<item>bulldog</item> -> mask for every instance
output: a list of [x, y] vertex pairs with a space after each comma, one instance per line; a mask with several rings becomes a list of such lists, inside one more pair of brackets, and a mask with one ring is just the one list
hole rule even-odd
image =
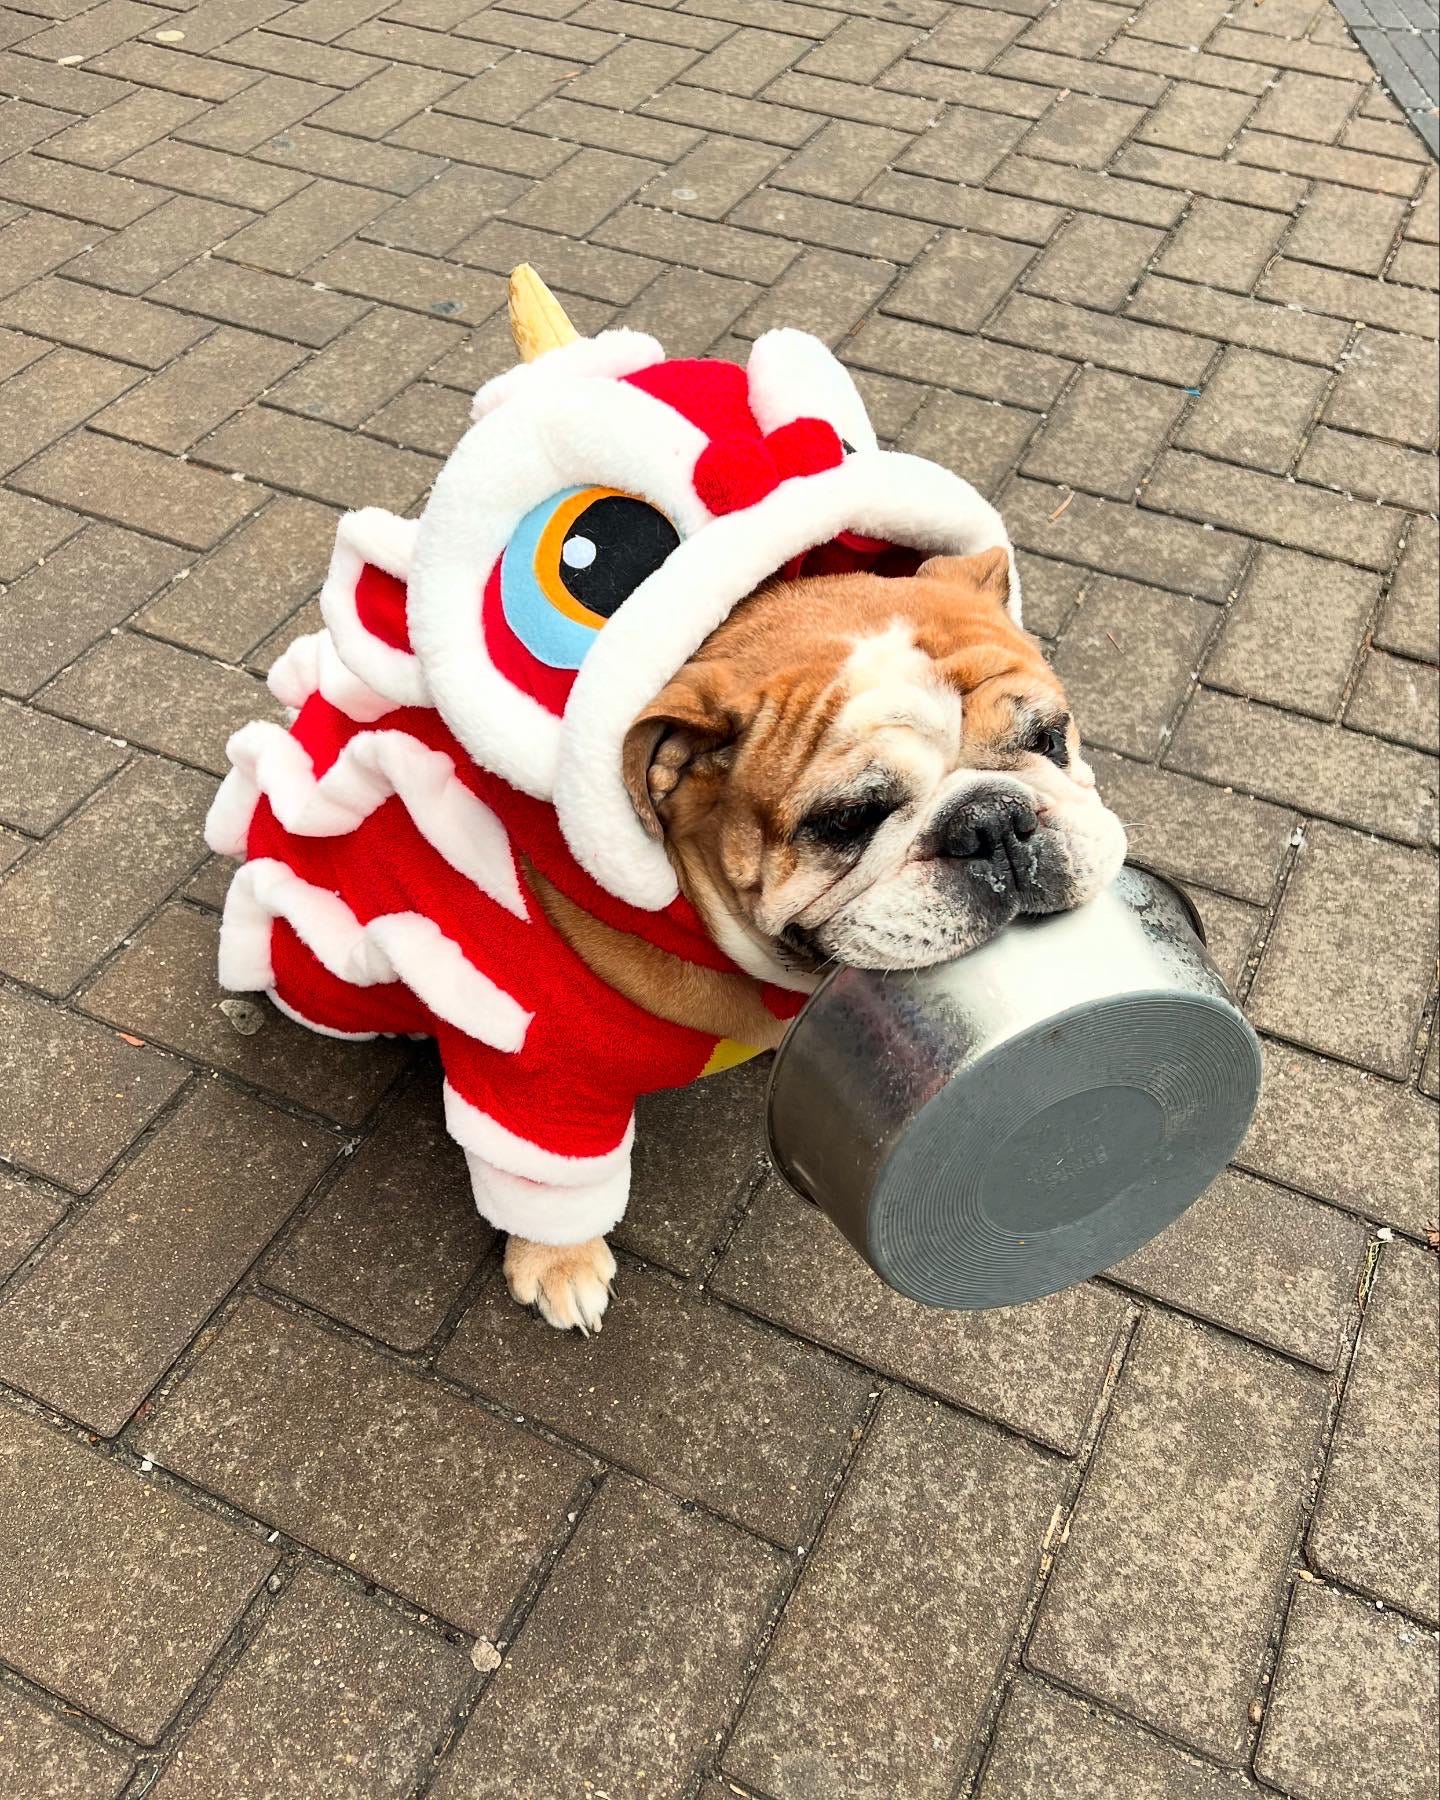
[[[778, 1045], [785, 1026], [762, 1001], [760, 979], [809, 986], [834, 964], [886, 971], [923, 967], [971, 951], [1019, 915], [1064, 911], [1090, 899], [1118, 873], [1127, 851], [1122, 824], [1100, 799], [1064, 690], [1037, 641], [1009, 616], [1009, 554], [1000, 547], [974, 556], [932, 558], [906, 579], [857, 572], [769, 583], [738, 607], [627, 730], [622, 771], [638, 819], [667, 852], [682, 890], [716, 943], [747, 976], [699, 968], [602, 925], [537, 879], [537, 897], [575, 950], [604, 981], [658, 1017], [764, 1050]], [[615, 1263], [602, 1237], [566, 1247], [510, 1239], [505, 1265], [513, 1294], [554, 1322], [598, 1329]]]
[[745, 364], [668, 358], [652, 337], [622, 329], [581, 340], [532, 270], [512, 277], [512, 324], [524, 361], [487, 382], [417, 521], [367, 507], [342, 518], [320, 601], [324, 629], [290, 643], [268, 679], [287, 716], [246, 724], [228, 744], [232, 766], [206, 822], [209, 846], [238, 860], [220, 932], [219, 979], [331, 1037], [432, 1037], [443, 1065], [446, 1124], [465, 1156], [478, 1209], [508, 1239], [504, 1267], [512, 1294], [558, 1327], [598, 1330], [616, 1266], [604, 1238], [625, 1212], [637, 1096], [684, 1083], [772, 1047], [830, 964], [909, 969], [966, 952], [1018, 915], [1079, 905], [1114, 873], [1125, 854], [1122, 829], [1098, 799], [1062, 689], [1020, 622], [1019, 580], [1001, 516], [957, 474], [880, 446], [851, 377], [817, 339], [783, 329], [758, 338]]

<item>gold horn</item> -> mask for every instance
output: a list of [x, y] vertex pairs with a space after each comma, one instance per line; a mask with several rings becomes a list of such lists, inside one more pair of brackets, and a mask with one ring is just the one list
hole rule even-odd
[[509, 324], [516, 347], [523, 361], [532, 362], [545, 353], [576, 340], [580, 335], [548, 288], [529, 264], [520, 264], [509, 276], [508, 297]]

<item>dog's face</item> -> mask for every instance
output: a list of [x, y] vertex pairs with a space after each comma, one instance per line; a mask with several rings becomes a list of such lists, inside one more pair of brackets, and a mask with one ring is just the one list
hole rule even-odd
[[969, 558], [933, 558], [908, 579], [844, 574], [770, 585], [743, 603], [631, 726], [625, 745], [625, 780], [642, 821], [663, 838], [686, 893], [721, 946], [743, 967], [806, 973], [835, 962], [876, 969], [923, 967], [973, 949], [1018, 915], [1060, 911], [1089, 899], [1115, 875], [1125, 855], [1124, 829], [1099, 798], [1062, 688], [1036, 643], [1005, 612], [1008, 559], [999, 549]]

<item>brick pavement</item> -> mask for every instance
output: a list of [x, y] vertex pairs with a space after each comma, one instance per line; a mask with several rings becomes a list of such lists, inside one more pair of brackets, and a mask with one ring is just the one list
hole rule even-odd
[[[0, 1779], [6, 1796], [756, 1796], [1205, 1797], [1416, 1800], [1435, 1793], [1435, 1010], [1437, 173], [1325, 0], [651, 0], [5, 0], [0, 15], [0, 1150]], [[956, 465], [1003, 505], [1023, 554], [1029, 618], [1053, 647], [1137, 852], [1193, 884], [1219, 955], [1266, 1040], [1267, 1091], [1237, 1164], [1172, 1232], [1103, 1279], [1018, 1312], [935, 1316], [893, 1296], [764, 1168], [755, 1067], [648, 1106], [618, 1296], [600, 1340], [564, 1341], [503, 1300], [494, 1238], [473, 1216], [423, 1051], [313, 1039], [273, 1016], [247, 1036], [219, 1009], [212, 969], [222, 874], [197, 835], [231, 727], [267, 706], [259, 676], [312, 610], [338, 507], [418, 504], [480, 381], [508, 360], [502, 277], [521, 258], [537, 263], [581, 325], [642, 324], [679, 352], [731, 351], [779, 320], [819, 331], [856, 371], [885, 438]]]

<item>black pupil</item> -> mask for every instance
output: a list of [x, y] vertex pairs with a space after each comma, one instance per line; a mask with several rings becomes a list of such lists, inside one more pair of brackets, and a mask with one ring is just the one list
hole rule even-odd
[[612, 495], [593, 500], [574, 520], [562, 544], [559, 575], [573, 599], [599, 617], [610, 618], [639, 585], [662, 565], [679, 543], [679, 535], [668, 519], [653, 506], [632, 496]]

